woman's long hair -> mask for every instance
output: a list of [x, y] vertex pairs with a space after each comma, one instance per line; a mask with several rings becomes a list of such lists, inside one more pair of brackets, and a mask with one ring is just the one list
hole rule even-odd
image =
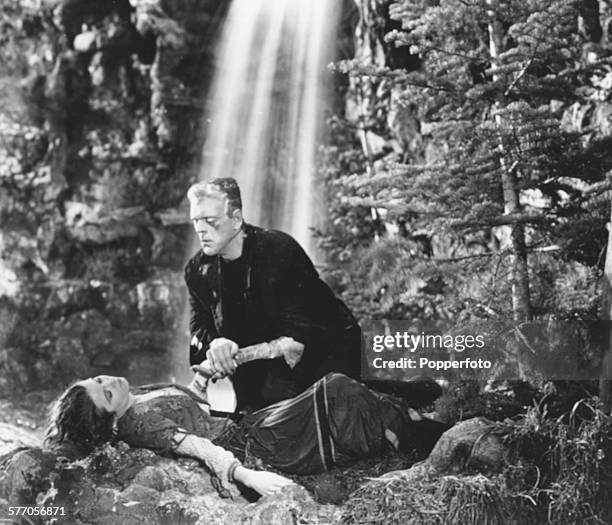
[[89, 454], [95, 447], [113, 439], [113, 427], [114, 415], [95, 406], [85, 387], [77, 383], [68, 388], [55, 403], [50, 416], [50, 423], [46, 433], [45, 445], [52, 447], [70, 445], [78, 447], [83, 454]]

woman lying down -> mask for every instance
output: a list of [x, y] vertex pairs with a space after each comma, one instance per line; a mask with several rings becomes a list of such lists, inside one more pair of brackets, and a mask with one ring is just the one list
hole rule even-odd
[[132, 389], [124, 377], [100, 376], [80, 381], [68, 388], [56, 402], [46, 440], [47, 445], [56, 446], [69, 445], [86, 454], [107, 441], [122, 440], [131, 446], [147, 448], [157, 452], [192, 457], [204, 462], [218, 480], [221, 492], [231, 496], [238, 493], [235, 483], [241, 483], [264, 495], [277, 491], [294, 482], [276, 473], [249, 469], [242, 465], [245, 455], [258, 458], [278, 471], [295, 474], [313, 474], [323, 472], [335, 466], [348, 466], [360, 459], [374, 456], [393, 449], [407, 450], [416, 448], [427, 452], [448, 427], [441, 423], [423, 418], [401, 401], [370, 390], [359, 382], [341, 374], [329, 374], [315, 383], [299, 396], [275, 404], [245, 416], [238, 424], [230, 419], [211, 416], [205, 399], [187, 387], [173, 384], [143, 386]]

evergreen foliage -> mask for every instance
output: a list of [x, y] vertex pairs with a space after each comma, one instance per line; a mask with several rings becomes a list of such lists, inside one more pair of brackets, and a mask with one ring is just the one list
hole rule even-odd
[[[360, 126], [381, 136], [392, 148], [380, 150], [358, 169], [343, 171], [333, 181], [334, 188], [342, 187], [331, 207], [348, 202], [366, 220], [349, 226], [361, 236], [361, 248], [344, 257], [362, 260], [361, 249], [371, 253], [386, 251], [374, 238], [390, 226], [398, 229], [397, 256], [387, 267], [394, 275], [395, 285], [386, 288], [363, 269], [357, 278], [359, 294], [374, 297], [360, 313], [364, 316], [480, 317], [487, 318], [512, 317], [511, 285], [517, 248], [509, 242], [508, 225], [514, 234], [523, 229], [533, 316], [596, 319], [599, 297], [597, 283], [603, 264], [609, 203], [607, 173], [612, 167], [609, 130], [598, 114], [608, 103], [612, 64], [607, 47], [589, 41], [580, 2], [558, 0], [493, 2], [481, 0], [461, 1], [400, 0], [389, 5], [390, 17], [401, 22], [401, 29], [386, 34], [386, 40], [420, 57], [420, 68], [411, 72], [356, 60], [343, 62], [336, 67], [356, 80], [355, 85], [370, 82], [370, 92], [356, 90], [355, 98], [388, 96], [365, 107], [376, 108], [361, 116]], [[407, 116], [417, 120], [421, 143], [406, 135]], [[409, 280], [416, 276], [423, 280], [422, 286], [412, 294]], [[431, 302], [445, 305], [432, 311], [416, 306]], [[411, 251], [410, 246], [425, 238], [430, 246]], [[509, 189], [518, 201], [514, 209], [508, 210]], [[503, 183], [504, 176], [512, 176], [515, 188]], [[376, 293], [391, 296], [377, 301]], [[363, 248], [366, 236], [373, 245]], [[370, 228], [373, 216], [378, 228]]]

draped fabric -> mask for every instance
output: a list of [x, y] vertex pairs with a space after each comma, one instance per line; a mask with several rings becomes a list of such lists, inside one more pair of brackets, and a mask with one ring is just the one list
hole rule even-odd
[[377, 394], [358, 382], [341, 374], [328, 374], [295, 398], [283, 401], [244, 417], [240, 424], [218, 439], [217, 443], [231, 450], [237, 457], [254, 456], [260, 458], [267, 464], [283, 472], [299, 474], [310, 474], [323, 472], [335, 466], [348, 466], [360, 459], [381, 454], [390, 447], [385, 438], [385, 429], [389, 428], [398, 434], [408, 421], [401, 404], [386, 396]]
[[388, 397], [371, 391], [359, 382], [341, 374], [328, 374], [299, 395], [247, 415], [237, 424], [226, 418], [212, 417], [203, 410], [193, 396], [173, 387], [165, 387], [161, 395], [145, 397], [133, 405], [119, 421], [119, 438], [134, 446], [147, 448], [160, 452], [173, 452], [177, 445], [173, 438], [177, 432], [186, 432], [210, 439], [214, 443], [229, 450], [242, 461], [247, 456], [254, 456], [280, 471], [298, 474], [309, 474], [322, 472], [336, 466], [347, 466], [362, 458], [382, 454], [389, 446], [385, 438], [385, 429], [389, 428], [398, 434], [406, 423], [406, 417], [400, 405]]

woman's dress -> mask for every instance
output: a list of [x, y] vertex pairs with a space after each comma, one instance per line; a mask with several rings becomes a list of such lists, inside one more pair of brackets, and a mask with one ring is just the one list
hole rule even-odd
[[259, 458], [265, 463], [283, 472], [299, 474], [310, 474], [322, 472], [336, 466], [347, 466], [362, 458], [378, 455], [390, 447], [385, 437], [385, 429], [389, 429], [398, 435], [410, 420], [401, 402], [371, 391], [359, 382], [341, 374], [328, 374], [298, 396], [275, 404], [243, 417], [239, 424], [230, 420], [211, 416], [204, 411], [195, 397], [179, 387], [167, 386], [158, 394], [138, 401], [118, 420], [118, 438], [132, 446], [146, 448], [163, 453], [174, 452], [180, 442], [175, 438], [186, 433], [206, 438], [230, 451], [242, 461], [246, 456]]

